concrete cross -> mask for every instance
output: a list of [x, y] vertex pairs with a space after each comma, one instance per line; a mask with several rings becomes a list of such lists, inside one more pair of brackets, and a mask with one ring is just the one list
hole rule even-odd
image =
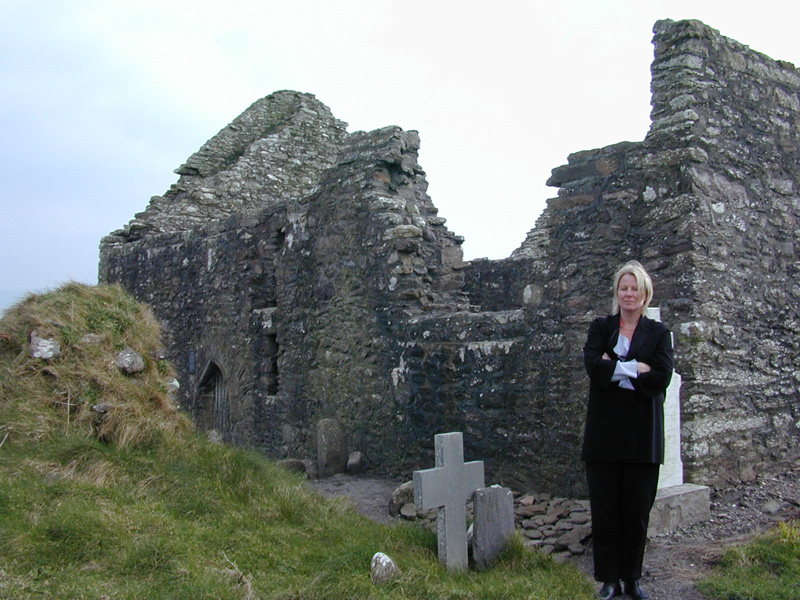
[[413, 472], [415, 504], [419, 510], [429, 510], [438, 507], [438, 553], [440, 562], [449, 570], [464, 570], [468, 569], [466, 510], [465, 504], [476, 490], [484, 486], [484, 461], [475, 461], [464, 463], [463, 450], [463, 436], [461, 432], [434, 435], [436, 468]]

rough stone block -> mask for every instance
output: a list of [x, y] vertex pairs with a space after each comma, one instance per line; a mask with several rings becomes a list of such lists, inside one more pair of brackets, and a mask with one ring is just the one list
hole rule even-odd
[[397, 578], [401, 575], [399, 568], [389, 556], [383, 553], [379, 552], [372, 557], [370, 569], [372, 581], [377, 584], [382, 584]]
[[393, 492], [388, 504], [388, 513], [392, 516], [398, 516], [400, 513], [403, 506], [410, 503], [414, 504], [414, 488], [413, 481], [407, 481], [396, 488]]
[[650, 517], [648, 531], [648, 536], [651, 537], [674, 530], [678, 527], [703, 521], [710, 518], [710, 487], [692, 484], [683, 484], [676, 486], [665, 488], [659, 490]]
[[346, 467], [346, 472], [349, 474], [358, 474], [362, 473], [363, 469], [363, 456], [361, 452], [353, 452], [349, 454], [348, 461]]
[[349, 458], [345, 434], [337, 420], [330, 419], [323, 419], [318, 423], [317, 434], [318, 466], [319, 477], [324, 478], [346, 471]]
[[131, 348], [126, 348], [118, 354], [115, 361], [116, 367], [126, 374], [134, 374], [142, 372], [145, 368], [145, 364], [142, 356]]
[[513, 496], [510, 489], [496, 486], [476, 490], [474, 497], [473, 548], [473, 558], [478, 569], [484, 569], [491, 565], [504, 550], [509, 540], [513, 537], [515, 528]]
[[299, 459], [288, 458], [276, 462], [278, 465], [290, 471], [297, 473], [306, 473], [306, 467], [303, 461]]
[[60, 358], [61, 354], [59, 343], [53, 338], [44, 339], [39, 337], [35, 331], [31, 332], [30, 353], [31, 357], [47, 360], [54, 360]]

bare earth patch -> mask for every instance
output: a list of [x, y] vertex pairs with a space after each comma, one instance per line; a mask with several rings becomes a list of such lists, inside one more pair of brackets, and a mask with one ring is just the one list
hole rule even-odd
[[[711, 567], [728, 548], [743, 543], [783, 521], [800, 518], [800, 463], [796, 463], [792, 468], [777, 476], [761, 476], [752, 482], [738, 484], [712, 492], [711, 519], [650, 539], [645, 559], [643, 585], [650, 591], [653, 600], [708, 600], [696, 588], [696, 581], [707, 574]], [[328, 479], [311, 481], [309, 485], [324, 496], [346, 496], [358, 512], [380, 523], [390, 523], [396, 520], [388, 515], [387, 508], [392, 492], [402, 481], [364, 476], [337, 475]], [[591, 543], [586, 554], [573, 559], [578, 567], [590, 577], [592, 572]]]

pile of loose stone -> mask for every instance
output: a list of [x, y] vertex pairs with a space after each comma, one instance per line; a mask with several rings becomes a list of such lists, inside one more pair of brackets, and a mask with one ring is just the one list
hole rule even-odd
[[525, 545], [529, 547], [537, 547], [547, 554], [553, 553], [560, 558], [566, 558], [572, 555], [579, 555], [585, 552], [585, 544], [591, 536], [591, 519], [588, 500], [577, 500], [560, 497], [552, 497], [548, 494], [528, 494], [515, 496], [515, 520], [518, 528], [522, 529], [523, 535], [526, 539]]
[[[526, 493], [512, 492], [514, 496], [514, 509], [516, 528], [520, 530], [526, 547], [539, 549], [546, 554], [552, 554], [556, 560], [564, 560], [574, 555], [583, 554], [586, 549], [585, 545], [591, 537], [591, 519], [588, 500], [577, 500], [560, 497], [553, 497], [549, 494]], [[436, 526], [437, 510], [418, 511], [414, 504], [413, 495], [413, 482], [409, 481], [401, 485], [395, 490], [389, 503], [389, 514], [409, 520], [418, 521], [432, 529]], [[468, 518], [472, 518], [472, 502], [467, 505]]]

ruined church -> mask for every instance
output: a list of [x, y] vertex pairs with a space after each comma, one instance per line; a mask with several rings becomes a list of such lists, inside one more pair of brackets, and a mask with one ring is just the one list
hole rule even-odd
[[610, 275], [625, 260], [638, 258], [653, 275], [662, 318], [674, 333], [676, 369], [682, 376], [682, 450], [686, 481], [707, 484], [750, 479], [798, 458], [800, 446], [800, 292], [797, 227], [800, 214], [800, 72], [791, 64], [769, 58], [697, 21], [655, 23], [651, 126], [645, 139], [572, 154], [547, 182], [559, 189], [520, 246], [506, 259], [463, 261], [460, 236], [448, 230], [427, 193], [425, 174], [418, 162], [419, 134], [394, 127], [352, 133], [313, 95], [284, 90], [257, 101], [178, 168], [179, 180], [124, 227], [101, 240], [100, 281], [118, 282], [153, 309], [164, 326], [167, 352], [180, 374], [180, 401], [200, 427], [276, 457], [314, 457], [315, 424], [324, 417], [342, 422], [350, 449], [362, 452], [369, 472], [400, 474], [432, 464], [434, 433], [464, 431], [466, 458], [485, 460], [488, 481], [563, 494], [580, 494], [585, 486], [579, 455], [588, 384], [581, 358], [588, 323], [610, 307]]

